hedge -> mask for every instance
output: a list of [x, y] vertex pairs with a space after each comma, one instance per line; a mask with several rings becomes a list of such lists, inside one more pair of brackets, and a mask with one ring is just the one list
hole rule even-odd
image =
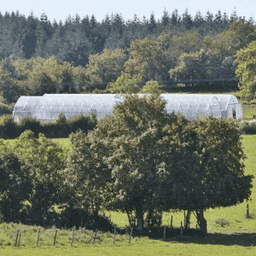
[[30, 116], [24, 117], [19, 117], [18, 121], [14, 121], [12, 114], [6, 114], [0, 117], [0, 137], [6, 139], [12, 139], [17, 138], [20, 134], [26, 130], [30, 130], [34, 132], [36, 137], [40, 133], [44, 134], [47, 138], [64, 138], [68, 137], [70, 133], [77, 131], [79, 129], [86, 133], [90, 130], [93, 130], [96, 125], [97, 121], [95, 113], [91, 113], [86, 116], [81, 114], [75, 117], [70, 118], [66, 118], [63, 114], [59, 114], [59, 115], [53, 122], [47, 121], [40, 121], [35, 118], [29, 117]]

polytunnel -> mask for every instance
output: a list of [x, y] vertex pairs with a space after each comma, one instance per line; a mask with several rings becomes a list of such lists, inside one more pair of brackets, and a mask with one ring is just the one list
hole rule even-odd
[[[36, 118], [40, 121], [53, 121], [62, 112], [67, 118], [75, 116], [81, 113], [86, 115], [93, 111], [96, 114], [98, 119], [102, 118], [106, 115], [114, 113], [113, 112], [114, 105], [122, 101], [123, 97], [115, 94], [45, 94], [42, 96], [21, 96], [15, 104], [13, 112], [14, 119], [16, 120], [20, 117], [29, 116]], [[236, 114], [236, 118], [240, 119], [242, 116], [242, 110], [240, 105], [234, 95], [187, 94], [161, 94], [161, 96], [166, 102], [166, 109], [167, 113], [178, 112], [191, 119], [195, 118], [202, 114], [207, 117], [211, 115], [217, 118], [222, 116], [226, 118], [234, 115], [234, 110]]]

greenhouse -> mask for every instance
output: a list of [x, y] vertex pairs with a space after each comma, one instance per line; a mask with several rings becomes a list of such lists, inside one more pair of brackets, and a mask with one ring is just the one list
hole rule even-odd
[[[14, 107], [13, 114], [15, 121], [20, 117], [30, 116], [41, 121], [53, 121], [62, 112], [67, 118], [75, 116], [79, 114], [84, 114], [86, 115], [93, 111], [96, 114], [98, 119], [102, 118], [106, 115], [114, 113], [113, 112], [114, 105], [122, 101], [123, 97], [113, 94], [45, 94], [42, 96], [21, 96], [18, 100]], [[166, 102], [166, 109], [167, 113], [178, 112], [191, 119], [195, 118], [202, 114], [206, 117], [211, 115], [217, 118], [221, 117], [235, 117], [239, 119], [242, 117], [242, 111], [241, 106], [234, 95], [186, 94], [162, 94], [161, 96]]]

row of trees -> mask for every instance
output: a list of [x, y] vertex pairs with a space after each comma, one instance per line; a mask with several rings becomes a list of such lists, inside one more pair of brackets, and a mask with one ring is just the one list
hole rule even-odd
[[[108, 15], [100, 22], [97, 21], [94, 15], [80, 18], [78, 14], [74, 17], [69, 16], [64, 22], [50, 22], [46, 14], [42, 13], [40, 18], [35, 17], [32, 12], [28, 17], [20, 15], [18, 11], [10, 13], [0, 14], [0, 59], [12, 55], [27, 59], [40, 56], [46, 58], [53, 55], [61, 62], [66, 61], [76, 66], [78, 65], [85, 66], [88, 62], [89, 54], [101, 53], [104, 48], [108, 48], [112, 50], [119, 48], [125, 48], [129, 47], [132, 40], [140, 38], [144, 38], [149, 35], [157, 36], [164, 31], [174, 30], [177, 33], [189, 30], [200, 30], [202, 34], [215, 34], [226, 29], [232, 21], [244, 19], [233, 12], [230, 17], [218, 11], [215, 15], [209, 12], [203, 15], [199, 12], [193, 18], [189, 13], [187, 9], [181, 16], [176, 9], [170, 14], [165, 9], [162, 16], [159, 20], [156, 20], [152, 12], [148, 21], [144, 16], [142, 21], [135, 14], [133, 20], [124, 21], [121, 14]], [[249, 19], [247, 23], [254, 24], [253, 19]]]
[[91, 112], [88, 116], [80, 114], [76, 116], [67, 118], [61, 113], [53, 121], [41, 121], [41, 122], [37, 119], [29, 116], [21, 117], [20, 116], [18, 120], [14, 120], [12, 114], [4, 115], [0, 118], [0, 137], [6, 139], [13, 139], [18, 137], [22, 133], [26, 130], [31, 130], [37, 138], [39, 133], [44, 134], [48, 138], [67, 138], [71, 132], [75, 132], [79, 129], [85, 133], [89, 130], [93, 130], [95, 128], [97, 121], [96, 114]]
[[132, 41], [129, 48], [112, 50], [105, 48], [102, 53], [89, 55], [89, 62], [85, 67], [72, 65], [68, 62], [60, 62], [56, 56], [51, 56], [47, 58], [37, 57], [26, 60], [21, 58], [9, 57], [2, 60], [0, 64], [0, 81], [1, 85], [0, 90], [2, 96], [7, 103], [15, 102], [20, 95], [41, 95], [45, 93], [74, 93], [97, 92], [118, 92], [127, 91], [136, 92], [141, 91], [144, 85], [150, 81], [155, 81], [159, 83], [172, 88], [176, 84], [183, 81], [193, 81], [194, 86], [205, 86], [206, 90], [214, 90], [218, 86], [216, 81], [211, 84], [206, 81], [212, 81], [217, 80], [221, 86], [221, 90], [228, 90], [228, 83], [232, 85], [233, 89], [237, 89], [236, 71], [237, 65], [235, 61], [237, 51], [248, 46], [249, 43], [256, 39], [256, 32], [255, 27], [243, 21], [234, 21], [229, 26], [229, 28], [215, 35], [209, 34], [202, 36], [198, 30], [194, 31], [189, 30], [179, 33], [174, 33], [170, 31], [161, 33], [157, 37], [152, 36]]
[[233, 120], [216, 119], [212, 117], [189, 120], [180, 115], [174, 114], [168, 115], [165, 111], [165, 102], [156, 94], [141, 97], [134, 95], [126, 96], [123, 102], [115, 106], [114, 114], [107, 116], [99, 121], [95, 129], [87, 134], [80, 131], [70, 136], [73, 148], [68, 157], [53, 143], [41, 135], [37, 140], [29, 130], [25, 132], [7, 150], [2, 142], [0, 169], [0, 198], [2, 218], [6, 221], [22, 221], [26, 223], [55, 224], [67, 222], [73, 219], [69, 213], [79, 209], [82, 214], [77, 220], [83, 216], [94, 219], [106, 209], [119, 210], [127, 213], [130, 225], [135, 225], [141, 232], [145, 226], [152, 226], [161, 224], [162, 212], [172, 209], [182, 210], [186, 212], [188, 223], [190, 214], [194, 210], [199, 226], [203, 232], [207, 233], [207, 223], [204, 217], [204, 211], [209, 208], [234, 205], [249, 199], [252, 185], [252, 176], [244, 174], [244, 157], [237, 125]]

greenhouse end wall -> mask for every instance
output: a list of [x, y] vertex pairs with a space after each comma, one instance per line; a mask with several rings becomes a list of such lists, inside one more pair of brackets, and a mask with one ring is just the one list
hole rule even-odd
[[[121, 102], [123, 100], [123, 96], [112, 94], [46, 94], [42, 96], [21, 96], [18, 100], [14, 107], [13, 114], [15, 121], [20, 117], [30, 116], [36, 118], [40, 121], [53, 121], [62, 112], [67, 118], [82, 114], [87, 115], [92, 112], [96, 114], [98, 119], [102, 118], [106, 115], [113, 113], [114, 105]], [[242, 118], [242, 109], [237, 99], [234, 95], [226, 95], [182, 94], [161, 94], [161, 96], [166, 102], [166, 109], [167, 113], [178, 112], [191, 119], [193, 119], [201, 115], [208, 116], [212, 115], [216, 118], [223, 117], [234, 117], [234, 112], [237, 119]]]

